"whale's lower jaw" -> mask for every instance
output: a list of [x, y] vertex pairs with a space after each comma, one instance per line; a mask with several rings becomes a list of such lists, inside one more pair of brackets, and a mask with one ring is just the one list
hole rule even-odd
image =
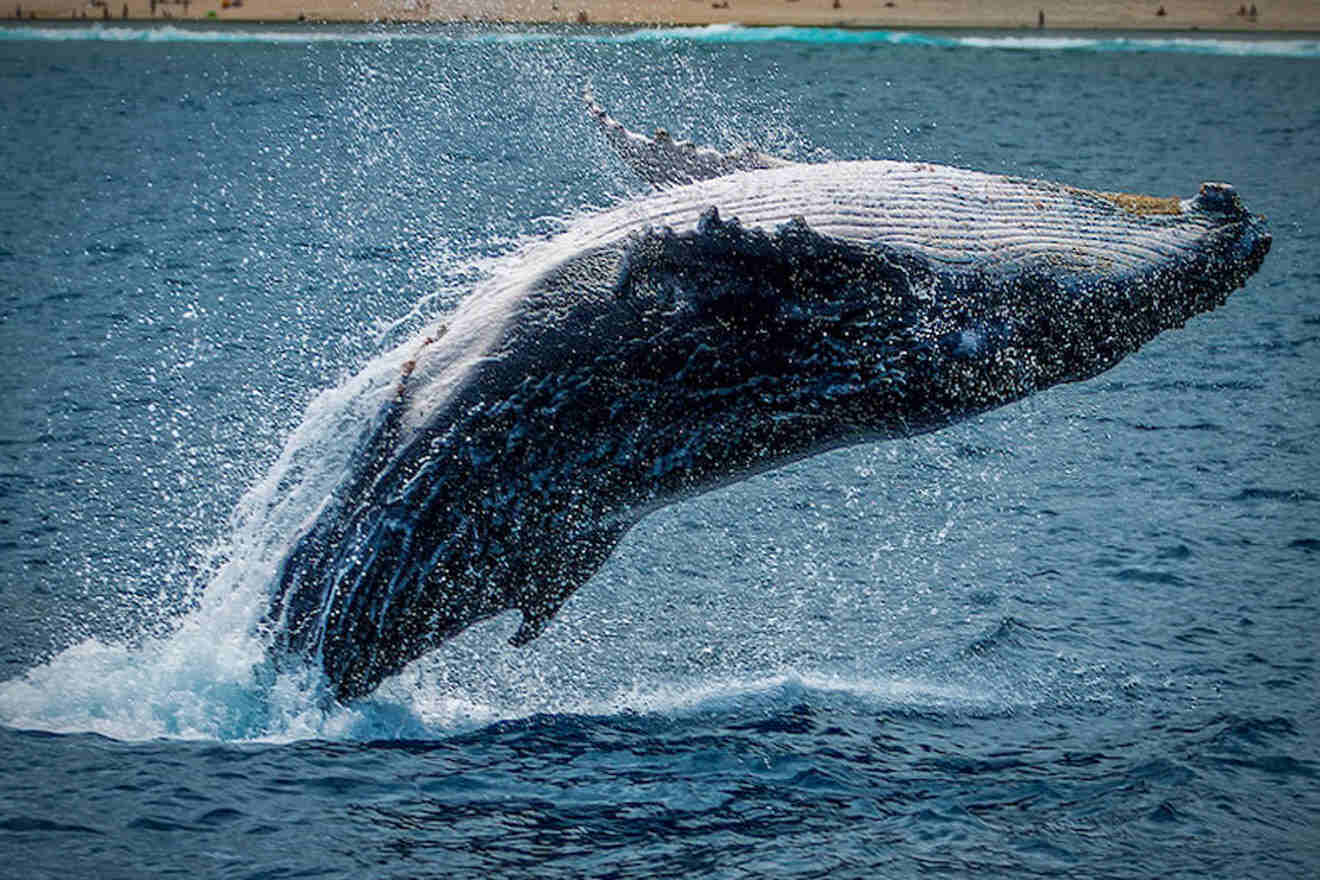
[[[874, 163], [881, 184], [899, 187], [867, 198], [915, 213], [928, 192], [942, 214], [910, 234], [846, 201], [823, 208], [810, 200], [841, 198], [830, 167], [770, 169], [683, 187], [594, 216], [527, 255], [451, 315], [448, 333], [403, 368], [404, 380], [331, 502], [285, 558], [267, 619], [278, 654], [311, 660], [323, 669], [332, 694], [341, 701], [362, 696], [417, 657], [476, 622], [515, 608], [524, 617], [513, 643], [533, 640], [568, 597], [594, 574], [632, 523], [661, 505], [833, 447], [931, 431], [1059, 383], [1088, 378], [1110, 367], [1158, 334], [1218, 306], [1261, 265], [1271, 243], [1263, 220], [1246, 213], [1229, 187], [1208, 184], [1193, 201], [1152, 204], [932, 166], [910, 179], [887, 163]], [[750, 212], [782, 213], [784, 182], [802, 183], [808, 215], [844, 218], [855, 237], [824, 235], [801, 219], [771, 227], [673, 207], [734, 198]], [[687, 217], [677, 229], [641, 225], [619, 234], [631, 215]], [[1020, 258], [977, 258], [1005, 228]], [[994, 222], [978, 224], [986, 192], [1000, 200]], [[850, 181], [870, 168], [849, 163], [837, 173]], [[1106, 256], [1105, 236], [1116, 237], [1113, 261]]]

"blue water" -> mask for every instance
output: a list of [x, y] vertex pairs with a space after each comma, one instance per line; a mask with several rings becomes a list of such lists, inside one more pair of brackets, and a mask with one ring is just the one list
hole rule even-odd
[[[1320, 708], [1316, 658], [1320, 618], [1320, 49], [1314, 39], [754, 30], [29, 28], [0, 26], [0, 815], [0, 875], [17, 877], [830, 876], [1304, 877], [1320, 872]], [[398, 367], [388, 353], [436, 324], [503, 253], [585, 211], [644, 190], [590, 128], [577, 98], [585, 81], [619, 118], [727, 147], [747, 141], [794, 159], [908, 157], [1109, 189], [1190, 196], [1202, 180], [1230, 180], [1275, 233], [1266, 266], [1222, 308], [1162, 337], [1112, 371], [921, 439], [840, 450], [653, 514], [531, 646], [508, 648], [516, 614], [473, 628], [351, 707], [324, 707], [307, 678], [265, 672], [255, 629], [278, 558], [347, 454], [361, 420], [353, 376]]]

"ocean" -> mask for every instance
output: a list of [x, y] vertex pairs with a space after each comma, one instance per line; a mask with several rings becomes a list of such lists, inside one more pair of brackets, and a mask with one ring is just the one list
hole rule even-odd
[[[560, 877], [1310, 877], [1320, 872], [1320, 226], [1320, 40], [1279, 36], [563, 28], [512, 26], [0, 26], [0, 877]], [[1261, 271], [1223, 307], [1162, 336], [1112, 370], [920, 438], [839, 449], [651, 514], [530, 646], [508, 647], [517, 613], [475, 626], [348, 707], [321, 699], [311, 675], [264, 673], [261, 616], [280, 557], [347, 459], [363, 421], [354, 376], [398, 367], [394, 351], [432, 329], [507, 253], [587, 212], [646, 191], [594, 130], [579, 97], [586, 86], [623, 122], [728, 148], [747, 142], [789, 159], [906, 158], [1120, 191], [1193, 196], [1202, 180], [1232, 181], [1250, 210], [1268, 215], [1275, 244]]]

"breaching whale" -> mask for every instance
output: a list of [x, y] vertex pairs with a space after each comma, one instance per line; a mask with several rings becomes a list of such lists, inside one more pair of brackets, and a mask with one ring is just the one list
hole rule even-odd
[[470, 624], [514, 608], [523, 614], [513, 644], [534, 640], [568, 597], [591, 577], [631, 525], [659, 506], [831, 448], [932, 431], [1056, 384], [1094, 377], [1158, 334], [1220, 304], [1261, 265], [1271, 243], [1264, 220], [1247, 212], [1231, 186], [1208, 182], [1189, 200], [1126, 196], [922, 163], [869, 160], [795, 165], [747, 149], [730, 154], [627, 131], [589, 99], [589, 107], [622, 156], [659, 190], [574, 221], [564, 232], [514, 253], [452, 313], [444, 329], [419, 343], [343, 478], [283, 559], [266, 621], [276, 653], [319, 664], [336, 699], [353, 699]]

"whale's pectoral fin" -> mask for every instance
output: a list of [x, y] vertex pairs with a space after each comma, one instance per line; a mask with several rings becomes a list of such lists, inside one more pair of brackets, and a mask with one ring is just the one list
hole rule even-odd
[[521, 625], [508, 642], [515, 647], [522, 647], [538, 637], [572, 594], [594, 574], [610, 555], [617, 544], [633, 523], [629, 521], [601, 526], [572, 541], [565, 542], [541, 561], [538, 567], [539, 582], [524, 590], [515, 600], [522, 617]]
[[685, 184], [726, 175], [736, 171], [774, 168], [792, 164], [748, 146], [725, 153], [711, 147], [697, 145], [689, 141], [677, 141], [661, 128], [651, 137], [628, 130], [623, 124], [611, 117], [597, 101], [588, 86], [584, 90], [583, 97], [588, 111], [597, 122], [609, 143], [626, 163], [640, 176], [656, 187]]
[[523, 619], [517, 631], [509, 640], [510, 645], [517, 647], [522, 647], [535, 639], [541, 634], [567, 598], [566, 596], [555, 602], [535, 605], [520, 609]]

